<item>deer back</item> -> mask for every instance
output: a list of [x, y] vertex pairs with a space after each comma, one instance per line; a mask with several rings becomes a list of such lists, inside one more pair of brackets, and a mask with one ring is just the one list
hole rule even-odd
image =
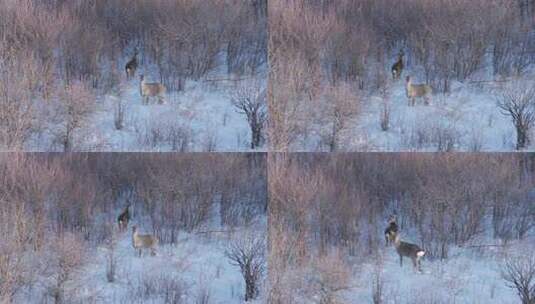
[[400, 255], [408, 257], [415, 258], [419, 255], [418, 253], [423, 251], [420, 247], [415, 244], [410, 243], [401, 241], [398, 240], [395, 244], [396, 250]]
[[410, 78], [407, 82], [407, 93], [409, 97], [420, 97], [429, 96], [432, 94], [432, 90], [431, 86], [424, 84], [412, 84]]
[[156, 96], [164, 94], [166, 90], [164, 85], [159, 83], [148, 83], [143, 80], [141, 84], [142, 95], [147, 96]]
[[158, 241], [154, 236], [146, 234], [146, 235], [139, 234], [136, 230], [133, 235], [133, 244], [135, 248], [148, 248], [155, 247], [158, 243]]

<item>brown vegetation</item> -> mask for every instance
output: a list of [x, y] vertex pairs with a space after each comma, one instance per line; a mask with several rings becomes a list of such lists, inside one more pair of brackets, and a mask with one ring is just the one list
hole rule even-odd
[[[451, 80], [466, 81], [477, 72], [489, 67], [496, 76], [520, 75], [535, 62], [533, 51], [535, 44], [532, 36], [534, 3], [529, 1], [483, 0], [406, 0], [402, 1], [380, 0], [331, 0], [313, 1], [297, 0], [293, 1], [275, 0], [269, 1], [270, 121], [270, 137], [272, 149], [282, 151], [302, 148], [305, 140], [310, 141], [311, 127], [323, 128], [322, 122], [306, 120], [323, 112], [320, 105], [329, 103], [322, 98], [324, 92], [340, 86], [348, 86], [353, 95], [359, 95], [358, 91], [375, 92], [382, 90], [390, 82], [388, 75], [401, 50], [405, 51], [404, 69], [418, 75], [437, 92], [449, 93]], [[359, 106], [360, 99], [348, 97], [347, 102]], [[402, 75], [396, 75], [394, 82]]]
[[306, 290], [307, 282], [295, 281], [301, 271], [308, 269], [321, 258], [331, 255], [333, 251], [341, 253], [340, 264], [378, 255], [384, 244], [384, 226], [389, 215], [397, 213], [398, 224], [403, 235], [424, 250], [427, 259], [448, 259], [451, 246], [463, 246], [481, 235], [491, 235], [499, 241], [506, 242], [512, 239], [523, 239], [535, 226], [535, 212], [530, 195], [535, 184], [533, 158], [529, 155], [505, 154], [472, 154], [458, 155], [436, 154], [316, 154], [274, 154], [269, 157], [269, 219], [270, 273], [277, 273], [269, 278], [272, 303], [291, 302], [292, 297], [315, 294], [318, 290]]
[[[167, 0], [145, 1], [141, 0], [91, 1], [76, 0], [68, 1], [2, 0], [0, 7], [0, 106], [0, 150], [22, 150], [32, 135], [39, 135], [51, 128], [56, 129], [54, 118], [56, 110], [61, 112], [62, 106], [48, 108], [49, 103], [69, 104], [62, 92], [73, 83], [80, 83], [96, 96], [102, 93], [117, 90], [121, 75], [115, 71], [122, 71], [136, 49], [140, 53], [134, 65], [137, 70], [152, 66], [157, 67], [159, 81], [170, 91], [181, 90], [186, 79], [198, 80], [214, 69], [224, 65], [228, 67], [227, 72], [240, 75], [254, 75], [267, 62], [267, 4], [265, 0], [242, 1], [222, 0], [171, 1]], [[65, 150], [73, 149], [67, 134], [62, 134], [59, 140]], [[83, 108], [89, 108], [96, 101], [93, 97]]]

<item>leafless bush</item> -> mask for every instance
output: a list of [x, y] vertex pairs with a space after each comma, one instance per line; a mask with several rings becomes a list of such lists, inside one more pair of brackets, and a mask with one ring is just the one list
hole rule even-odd
[[118, 98], [115, 102], [114, 113], [114, 123], [116, 130], [122, 130], [124, 126], [125, 114], [126, 110], [126, 106], [122, 100]]
[[249, 235], [243, 238], [239, 237], [233, 241], [225, 251], [225, 255], [229, 259], [231, 264], [239, 267], [245, 282], [245, 290], [244, 301], [254, 300], [258, 295], [262, 276], [265, 270], [265, 252], [266, 248], [265, 243], [265, 239], [257, 236]]
[[[270, 87], [270, 125], [274, 150], [286, 150], [306, 140], [308, 129], [306, 117], [310, 117], [309, 109], [323, 103], [319, 94], [326, 83], [334, 88], [340, 82], [349, 82], [355, 89], [373, 91], [384, 86], [385, 72], [395, 60], [393, 56], [403, 49], [406, 53], [405, 70], [415, 74], [423, 71], [426, 83], [445, 93], [451, 91], [451, 80], [466, 81], [476, 73], [485, 69], [489, 58], [493, 60], [495, 73], [505, 73], [509, 70], [524, 71], [535, 62], [535, 58], [526, 50], [533, 49], [533, 34], [528, 24], [520, 17], [517, 3], [512, 2], [477, 0], [440, 0], [434, 1], [410, 0], [393, 3], [385, 0], [369, 1], [332, 0], [320, 1], [289, 1], [275, 0], [268, 3], [270, 7], [269, 25]], [[449, 150], [446, 142], [440, 150]]]
[[4, 150], [22, 150], [24, 144], [32, 134], [35, 128], [34, 124], [35, 112], [34, 99], [36, 97], [31, 90], [31, 83], [34, 79], [32, 74], [35, 63], [30, 59], [22, 60], [16, 63], [10, 62], [0, 63], [0, 122], [0, 144]]
[[235, 108], [237, 109], [238, 113], [245, 114], [251, 131], [251, 139], [250, 148], [255, 149], [261, 145], [264, 137], [263, 130], [265, 126], [267, 118], [266, 90], [261, 81], [254, 79], [256, 80], [241, 82], [231, 96], [231, 101]]
[[374, 304], [380, 304], [384, 303], [384, 283], [382, 275], [383, 265], [382, 257], [379, 256], [376, 261], [375, 266], [373, 277], [372, 290], [372, 300]]
[[531, 304], [535, 302], [535, 256], [531, 253], [526, 256], [513, 258], [508, 259], [502, 269], [502, 277], [507, 283], [508, 287], [515, 289], [522, 303], [523, 304]]
[[325, 141], [331, 152], [338, 150], [343, 144], [342, 133], [350, 127], [352, 119], [357, 115], [360, 108], [360, 98], [354, 91], [349, 84], [343, 83], [339, 83], [336, 87], [328, 88], [325, 90], [323, 107], [318, 114], [322, 116], [327, 129], [323, 136], [323, 140]]
[[309, 155], [305, 156], [277, 155], [270, 158], [270, 209], [271, 249], [277, 261], [269, 265], [299, 265], [316, 251], [324, 255], [331, 247], [346, 251], [348, 255], [363, 256], [376, 254], [382, 239], [385, 217], [395, 209], [404, 230], [410, 232], [409, 238], [424, 249], [428, 258], [448, 259], [451, 246], [462, 246], [485, 231], [485, 216], [491, 212], [495, 227], [507, 227], [508, 237], [520, 237], [530, 231], [533, 211], [523, 203], [531, 201], [525, 197], [533, 183], [531, 170], [525, 177], [521, 172], [525, 172], [523, 163], [527, 164], [532, 162], [520, 156], [480, 155], [451, 156], [439, 154], [414, 155], [410, 154], [396, 155]]
[[4, 200], [0, 200], [1, 207], [0, 210], [0, 231], [3, 236], [0, 246], [0, 273], [2, 278], [0, 281], [0, 298], [9, 303], [24, 288], [31, 287], [34, 280], [37, 276], [41, 274], [41, 268], [32, 260], [32, 256], [26, 253], [26, 247], [30, 246], [32, 241], [39, 238], [34, 229], [40, 229], [39, 222], [34, 227], [27, 216], [27, 207], [24, 203], [14, 204]]
[[205, 152], [212, 152], [216, 151], [217, 147], [218, 141], [216, 130], [210, 129], [209, 128], [205, 134], [202, 139], [202, 151]]
[[54, 124], [57, 126], [54, 131], [55, 139], [56, 143], [60, 144], [65, 152], [69, 152], [73, 150], [77, 132], [84, 127], [89, 116], [94, 109], [95, 97], [90, 90], [83, 83], [75, 83], [65, 86], [59, 93], [58, 99], [54, 115], [52, 119]]
[[173, 151], [185, 152], [193, 149], [193, 140], [194, 134], [192, 128], [188, 124], [184, 124], [168, 121], [153, 121], [151, 120], [135, 126], [137, 141], [141, 146], [153, 149], [163, 146], [167, 146]]
[[529, 140], [530, 131], [535, 121], [535, 88], [532, 83], [515, 83], [515, 85], [505, 89], [498, 98], [497, 104], [504, 115], [510, 116], [516, 130], [516, 149], [519, 150], [524, 148], [529, 144], [530, 138]]
[[388, 103], [389, 102], [383, 101], [382, 108], [380, 116], [380, 126], [382, 131], [388, 131], [390, 127], [390, 107]]
[[208, 285], [207, 287], [207, 281], [204, 279], [200, 279], [202, 280], [198, 283], [200, 284], [197, 289], [195, 301], [195, 304], [209, 304], [211, 301], [211, 295], [210, 290]]
[[116, 244], [116, 240], [112, 237], [108, 242], [106, 250], [107, 250], [106, 255], [106, 278], [109, 283], [111, 283], [115, 282], [116, 276], [117, 265]]
[[402, 139], [408, 147], [416, 149], [428, 149], [432, 148], [440, 152], [451, 152], [460, 144], [460, 134], [454, 125], [445, 124], [439, 121], [424, 120], [416, 123], [410, 131], [403, 135]]
[[85, 250], [82, 243], [72, 234], [67, 234], [57, 238], [53, 244], [55, 250], [52, 251], [53, 255], [48, 262], [51, 270], [50, 276], [51, 284], [49, 287], [49, 292], [55, 303], [64, 303], [69, 301], [65, 298], [65, 285], [72, 277], [78, 268], [84, 263], [85, 255]]
[[351, 288], [349, 280], [351, 276], [351, 269], [340, 256], [333, 256], [329, 255], [319, 258], [315, 264], [314, 262], [313, 268], [316, 275], [312, 277], [311, 285], [312, 288], [316, 289], [320, 298], [320, 303], [329, 304], [338, 303], [338, 293], [344, 290], [347, 290]]
[[133, 303], [143, 303], [149, 300], [158, 299], [164, 303], [169, 304], [179, 304], [186, 303], [187, 296], [189, 293], [189, 287], [182, 279], [162, 274], [158, 274], [156, 275], [142, 275], [137, 281], [135, 285], [130, 285], [128, 294], [130, 299], [127, 299]]

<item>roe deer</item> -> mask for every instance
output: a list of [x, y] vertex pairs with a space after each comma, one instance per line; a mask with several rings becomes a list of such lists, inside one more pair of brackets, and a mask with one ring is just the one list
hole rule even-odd
[[404, 53], [401, 49], [398, 55], [398, 60], [392, 65], [391, 72], [394, 80], [396, 80], [400, 78], [404, 67], [403, 59]]
[[415, 104], [415, 98], [420, 97], [424, 98], [425, 104], [429, 106], [429, 97], [430, 99], [432, 92], [432, 87], [426, 84], [413, 84], [410, 76], [406, 76], [406, 93], [408, 98], [409, 106], [414, 106]]
[[156, 253], [156, 247], [158, 244], [158, 239], [155, 237], [151, 235], [147, 234], [148, 235], [143, 235], [139, 234], [137, 230], [137, 226], [134, 225], [132, 228], [132, 242], [134, 249], [138, 250], [139, 256], [141, 256], [142, 250], [143, 249], [148, 248], [151, 250], [151, 254], [153, 257]]
[[412, 243], [404, 242], [400, 240], [400, 236], [397, 232], [394, 239], [394, 245], [398, 254], [400, 258], [400, 267], [402, 264], [403, 256], [411, 258], [414, 268], [419, 272], [421, 272], [421, 266], [420, 259], [425, 255], [425, 251], [418, 246]]
[[144, 75], [140, 75], [140, 93], [143, 99], [143, 104], [148, 104], [149, 100], [149, 97], [157, 97], [158, 99], [158, 103], [161, 104], [164, 102], [164, 95], [166, 91], [165, 87], [163, 84], [157, 83], [147, 83], [144, 78]]
[[128, 80], [134, 77], [138, 66], [137, 56], [138, 54], [138, 50], [136, 47], [134, 50], [134, 54], [130, 61], [129, 60], [125, 66], [126, 75]]
[[387, 247], [390, 243], [392, 243], [393, 242], [395, 237], [398, 232], [398, 226], [396, 222], [396, 218], [395, 215], [391, 215], [388, 221], [388, 225], [384, 232], [385, 234], [385, 239]]
[[129, 202], [123, 211], [118, 217], [117, 219], [119, 228], [120, 231], [124, 231], [127, 228], [129, 220], [130, 220], [130, 215], [129, 210], [130, 204]]

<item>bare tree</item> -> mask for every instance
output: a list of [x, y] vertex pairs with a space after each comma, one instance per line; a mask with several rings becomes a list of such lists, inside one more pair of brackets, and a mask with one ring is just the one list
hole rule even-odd
[[31, 135], [34, 130], [35, 109], [33, 99], [37, 97], [31, 91], [31, 84], [34, 80], [32, 75], [35, 71], [35, 62], [28, 58], [25, 58], [15, 63], [11, 62], [0, 62], [0, 145], [3, 149], [12, 150], [21, 150], [24, 144]]
[[509, 258], [506, 262], [502, 269], [502, 277], [507, 283], [509, 287], [516, 290], [522, 304], [531, 304], [535, 303], [535, 255], [531, 252], [528, 256]]
[[95, 98], [87, 86], [82, 83], [75, 83], [66, 86], [60, 93], [58, 105], [53, 121], [59, 126], [55, 133], [57, 142], [62, 146], [65, 152], [69, 152], [72, 151], [75, 138], [76, 132], [83, 127], [87, 119], [87, 116], [92, 112]]
[[124, 126], [125, 115], [126, 109], [126, 105], [121, 99], [117, 99], [115, 102], [114, 113], [114, 123], [116, 130], [122, 130]]
[[518, 150], [525, 148], [529, 143], [529, 133], [535, 121], [535, 87], [533, 83], [527, 83], [519, 82], [505, 89], [498, 98], [498, 106], [503, 114], [510, 116], [515, 127], [517, 135], [516, 148]]
[[266, 90], [261, 81], [255, 79], [251, 81], [245, 81], [239, 84], [236, 90], [232, 94], [231, 101], [239, 113], [246, 115], [251, 132], [251, 141], [250, 148], [254, 149], [260, 146], [263, 140], [263, 130], [265, 126], [267, 118], [267, 113]]
[[244, 237], [234, 240], [225, 251], [226, 257], [230, 259], [232, 265], [239, 266], [245, 282], [245, 301], [253, 300], [258, 296], [260, 280], [265, 269], [265, 239], [262, 237], [248, 235]]
[[327, 126], [327, 130], [323, 137], [331, 152], [339, 150], [343, 143], [342, 133], [350, 127], [351, 120], [358, 114], [359, 106], [359, 98], [349, 84], [345, 83], [339, 83], [335, 86], [327, 88], [324, 97], [324, 107], [318, 115], [323, 116], [324, 120], [323, 123]]
[[82, 265], [84, 261], [84, 251], [83, 244], [72, 234], [65, 234], [65, 235], [58, 237], [56, 241], [52, 243], [55, 247], [55, 254], [51, 259], [50, 263], [52, 284], [50, 287], [50, 294], [54, 300], [54, 303], [59, 304], [66, 302], [65, 295], [65, 284], [70, 280], [76, 269]]

